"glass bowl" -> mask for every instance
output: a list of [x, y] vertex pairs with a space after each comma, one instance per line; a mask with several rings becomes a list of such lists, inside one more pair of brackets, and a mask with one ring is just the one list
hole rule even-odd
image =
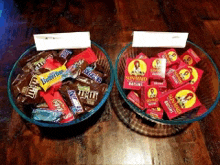
[[201, 80], [196, 92], [196, 94], [202, 104], [205, 105], [208, 110], [200, 116], [196, 116], [196, 111], [190, 111], [182, 116], [172, 120], [158, 119], [152, 117], [140, 109], [127, 99], [126, 95], [127, 95], [129, 91], [125, 89], [123, 89], [124, 73], [127, 58], [133, 58], [141, 52], [145, 53], [148, 57], [152, 57], [159, 53], [170, 48], [138, 48], [132, 47], [132, 42], [126, 45], [121, 51], [118, 56], [116, 60], [115, 69], [115, 79], [117, 87], [121, 95], [126, 102], [134, 112], [135, 112], [143, 118], [156, 122], [174, 125], [185, 124], [200, 120], [209, 114], [215, 107], [218, 103], [220, 96], [219, 87], [220, 77], [218, 69], [216, 65], [208, 54], [201, 48], [192, 42], [188, 40], [185, 48], [176, 48], [177, 54], [181, 55], [184, 52], [191, 47], [201, 59], [199, 63], [194, 66], [201, 69], [204, 71], [204, 72]]
[[[91, 110], [92, 111], [87, 112], [80, 117], [68, 123], [48, 123], [37, 121], [29, 117], [20, 109], [17, 107], [16, 102], [11, 90], [11, 83], [15, 78], [17, 74], [21, 73], [21, 69], [18, 64], [21, 59], [28, 55], [34, 54], [38, 51], [36, 51], [36, 46], [34, 45], [32, 46], [24, 52], [14, 64], [9, 76], [7, 86], [7, 90], [9, 99], [12, 106], [19, 114], [21, 117], [29, 122], [37, 125], [43, 127], [63, 127], [73, 125], [81, 122], [87, 119], [97, 112], [100, 108], [106, 101], [109, 96], [113, 86], [114, 80], [114, 72], [111, 60], [110, 58], [104, 49], [93, 41], [90, 42], [92, 43], [91, 47], [98, 59], [98, 63], [103, 66], [104, 70], [104, 72], [108, 74], [109, 76], [106, 81], [108, 84], [108, 88], [99, 104]], [[75, 49], [73, 50], [74, 54], [77, 54], [81, 52], [86, 49]]]

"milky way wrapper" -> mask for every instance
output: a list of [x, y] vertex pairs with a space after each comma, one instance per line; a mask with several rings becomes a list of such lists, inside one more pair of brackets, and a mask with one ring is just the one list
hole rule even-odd
[[201, 104], [194, 91], [191, 84], [188, 83], [178, 88], [171, 91], [160, 97], [160, 99], [159, 99], [161, 107], [163, 108], [167, 115], [169, 119], [172, 119], [193, 109], [199, 106], [201, 106]]
[[168, 74], [167, 75], [167, 81], [169, 81], [169, 82], [172, 86], [173, 88], [177, 88], [187, 83], [194, 78], [193, 77], [193, 76], [191, 72], [191, 68], [190, 70], [187, 66], [182, 66], [184, 67], [178, 68], [179, 69], [173, 71]]
[[163, 109], [160, 107], [156, 107], [154, 108], [149, 108], [144, 112], [147, 114], [153, 117], [154, 118], [158, 119], [162, 119], [163, 115]]
[[191, 49], [189, 49], [180, 56], [180, 59], [187, 64], [191, 66], [193, 66], [199, 62], [201, 60], [197, 54], [190, 48]]
[[158, 57], [161, 58], [165, 58], [167, 63], [166, 64], [167, 68], [168, 67], [179, 62], [180, 60], [180, 58], [178, 56], [176, 51], [174, 50], [176, 49], [168, 49], [170, 50], [166, 50], [157, 54]]
[[138, 90], [143, 86], [148, 85], [149, 66], [149, 60], [147, 59], [136, 59], [128, 58], [126, 61], [125, 74], [123, 88], [125, 89]]
[[159, 87], [157, 86], [150, 85], [142, 87], [141, 88], [141, 106], [145, 107], [143, 108], [147, 108], [158, 107], [159, 105], [159, 98], [160, 94]]
[[139, 108], [142, 110], [146, 109], [142, 106], [141, 105], [141, 99], [139, 95], [134, 91], [132, 91], [127, 95], [127, 99], [129, 100]]
[[162, 80], [165, 79], [166, 67], [166, 59], [164, 58], [151, 58], [150, 61], [150, 68], [149, 75], [150, 79]]
[[187, 67], [191, 70], [191, 73], [193, 77], [189, 82], [192, 86], [195, 92], [198, 87], [203, 74], [203, 70], [190, 66]]

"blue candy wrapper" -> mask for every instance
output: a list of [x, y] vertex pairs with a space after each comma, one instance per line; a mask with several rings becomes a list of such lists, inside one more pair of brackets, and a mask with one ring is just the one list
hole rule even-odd
[[35, 120], [39, 121], [52, 122], [59, 123], [60, 120], [62, 115], [62, 112], [54, 110], [53, 111], [49, 109], [45, 108], [37, 108], [39, 109], [34, 109], [32, 112], [32, 118]]

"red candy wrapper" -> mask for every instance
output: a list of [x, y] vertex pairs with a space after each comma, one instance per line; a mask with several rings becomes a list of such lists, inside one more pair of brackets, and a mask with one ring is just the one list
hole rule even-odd
[[128, 58], [126, 62], [125, 74], [123, 88], [128, 89], [135, 90], [139, 90], [142, 86], [146, 86], [148, 84], [148, 80], [149, 68], [148, 59], [136, 59]]
[[145, 86], [141, 88], [141, 106], [142, 106], [146, 108], [158, 107], [159, 105], [159, 100], [160, 92], [158, 86], [154, 86], [148, 85], [149, 86]]
[[191, 49], [189, 49], [180, 56], [180, 60], [181, 58], [182, 60], [183, 61], [187, 64], [191, 66], [193, 66], [201, 60], [197, 54], [190, 48]]
[[43, 66], [43, 68], [51, 70], [53, 70], [61, 66], [62, 66], [60, 62], [56, 60], [52, 57], [48, 57], [46, 60], [46, 62]]
[[165, 79], [164, 79], [161, 81], [151, 80], [150, 83], [150, 85], [158, 86], [160, 90], [163, 90], [167, 88], [167, 83]]
[[59, 92], [57, 91], [56, 90], [53, 94], [53, 96], [50, 91], [45, 92], [41, 91], [40, 94], [44, 99], [48, 105], [48, 108], [49, 106], [50, 110], [54, 110], [61, 111], [63, 114], [64, 115], [61, 121], [59, 122], [62, 123], [67, 123], [73, 120], [74, 120], [74, 116], [73, 115], [66, 104]]
[[143, 53], [139, 53], [136, 57], [136, 59], [148, 59], [148, 57]]
[[164, 58], [151, 58], [150, 61], [150, 71], [149, 75], [150, 79], [158, 79], [160, 80], [165, 78], [166, 68], [166, 59]]
[[199, 110], [198, 110], [196, 115], [199, 116], [200, 116], [206, 112], [207, 110], [207, 108], [203, 105], [202, 104], [199, 108]]
[[67, 68], [72, 65], [76, 62], [82, 59], [83, 59], [89, 64], [96, 62], [98, 60], [96, 55], [95, 54], [92, 50], [91, 48], [87, 48], [86, 50], [75, 56], [74, 56], [71, 58], [70, 59], [67, 63], [66, 66]]
[[166, 58], [167, 61], [166, 66], [168, 67], [174, 64], [179, 62], [180, 60], [180, 59], [177, 54], [175, 50], [176, 49], [171, 49], [164, 51], [157, 54], [158, 57], [161, 58]]
[[203, 70], [190, 66], [187, 67], [190, 69], [190, 70], [193, 77], [192, 80], [189, 81], [189, 82], [192, 86], [195, 92], [197, 88], [201, 79], [203, 74]]
[[154, 108], [150, 108], [145, 111], [146, 114], [148, 114], [153, 117], [158, 119], [162, 119], [163, 115], [163, 109], [160, 108], [160, 107], [156, 107]]
[[199, 106], [201, 106], [201, 104], [196, 95], [191, 84], [187, 84], [177, 89], [171, 91], [162, 96], [159, 100], [162, 107], [166, 113], [169, 119], [172, 119], [178, 116], [195, 108]]
[[131, 101], [133, 103], [139, 108], [142, 110], [146, 109], [142, 106], [141, 105], [141, 100], [139, 96], [136, 92], [132, 91], [127, 95], [127, 99]]
[[167, 80], [169, 81], [173, 88], [177, 88], [185, 84], [190, 81], [193, 77], [191, 73], [191, 69], [190, 69], [186, 66], [182, 66], [184, 67], [179, 68], [176, 70], [172, 71], [168, 73], [167, 74]]

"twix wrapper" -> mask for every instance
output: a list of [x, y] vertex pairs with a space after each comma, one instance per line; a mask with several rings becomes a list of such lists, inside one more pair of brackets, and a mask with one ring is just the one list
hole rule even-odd
[[199, 106], [201, 106], [201, 104], [196, 95], [194, 92], [194, 91], [191, 84], [186, 84], [182, 86], [167, 93], [161, 97], [160, 96], [160, 100], [159, 100], [162, 107], [166, 113], [169, 119], [172, 119], [195, 108]]
[[125, 73], [123, 88], [127, 89], [138, 90], [143, 86], [148, 85], [149, 66], [149, 64], [148, 59], [136, 59], [128, 58], [126, 62]]

